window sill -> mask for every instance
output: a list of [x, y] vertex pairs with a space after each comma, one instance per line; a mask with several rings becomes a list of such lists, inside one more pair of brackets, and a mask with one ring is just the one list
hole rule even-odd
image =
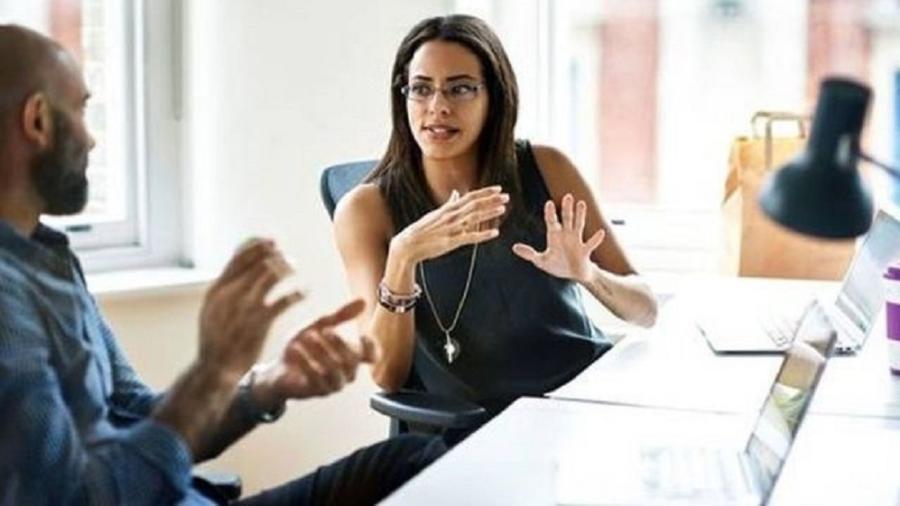
[[197, 269], [172, 267], [168, 268], [136, 269], [92, 274], [87, 274], [87, 283], [92, 294], [99, 300], [113, 300], [188, 293], [201, 293], [217, 275], [212, 271]]

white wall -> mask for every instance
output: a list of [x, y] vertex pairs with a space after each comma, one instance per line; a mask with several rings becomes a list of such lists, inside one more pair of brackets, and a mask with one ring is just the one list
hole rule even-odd
[[31, 27], [34, 29], [45, 30], [47, 22], [47, 13], [49, 9], [49, 0], [32, 0], [28, 2], [23, 2], [20, 0], [0, 0], [0, 23], [16, 23]]
[[[297, 260], [301, 281], [310, 294], [299, 310], [280, 321], [276, 335], [340, 303], [346, 296], [345, 282], [332, 238], [330, 224], [318, 194], [318, 177], [323, 167], [336, 162], [380, 156], [389, 132], [388, 84], [390, 68], [397, 45], [411, 26], [424, 17], [446, 13], [449, 0], [393, 0], [386, 2], [355, 0], [307, 1], [275, 0], [197, 0], [184, 3], [184, 74], [181, 160], [186, 189], [187, 241], [194, 260], [200, 267], [218, 266], [246, 236], [262, 234], [277, 238], [286, 252]], [[279, 424], [257, 430], [214, 464], [242, 474], [247, 491], [278, 484], [387, 435], [387, 420], [368, 409], [368, 398], [374, 387], [365, 370], [358, 382], [332, 398], [294, 404]], [[196, 349], [196, 316], [202, 299], [199, 292], [189, 292], [151, 297], [101, 300], [104, 310], [139, 372], [155, 387], [166, 387], [191, 359]], [[271, 336], [268, 356], [277, 350], [278, 335]]]
[[658, 118], [659, 202], [666, 206], [711, 209], [716, 209], [720, 202], [730, 146], [735, 135], [749, 134], [751, 115], [758, 110], [796, 111], [804, 101], [806, 70], [806, 3], [771, 0], [744, 3], [747, 11], [735, 20], [711, 15], [709, 2], [666, 0], [660, 3], [659, 107]]

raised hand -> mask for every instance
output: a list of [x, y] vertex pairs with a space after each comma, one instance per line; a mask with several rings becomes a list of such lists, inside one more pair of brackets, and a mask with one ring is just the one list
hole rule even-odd
[[198, 362], [216, 369], [235, 380], [241, 377], [259, 357], [263, 344], [274, 321], [284, 310], [304, 298], [298, 291], [291, 292], [266, 305], [265, 297], [275, 284], [293, 271], [271, 240], [253, 240], [236, 253], [222, 274], [213, 284], [206, 294], [200, 318], [200, 346]]
[[579, 201], [576, 206], [572, 194], [566, 194], [562, 200], [562, 222], [558, 219], [555, 205], [551, 199], [545, 204], [544, 215], [546, 226], [546, 249], [540, 253], [527, 244], [518, 243], [513, 246], [513, 252], [520, 257], [532, 263], [540, 269], [556, 277], [582, 282], [586, 282], [590, 277], [592, 266], [590, 257], [593, 252], [605, 239], [605, 232], [602, 228], [583, 242], [587, 207], [585, 201]]
[[418, 262], [443, 255], [462, 246], [479, 243], [495, 238], [499, 235], [497, 219], [505, 213], [509, 195], [501, 192], [500, 186], [492, 186], [469, 192], [460, 198], [452, 198], [442, 205], [408, 226], [395, 236], [391, 243], [391, 251], [400, 252], [413, 262]]
[[358, 366], [361, 362], [371, 363], [375, 360], [377, 352], [375, 341], [362, 336], [358, 347], [353, 347], [346, 343], [335, 331], [335, 327], [356, 317], [364, 310], [364, 303], [360, 298], [345, 305], [333, 313], [320, 318], [297, 333], [285, 346], [278, 361], [272, 364], [267, 376], [271, 378], [273, 393], [280, 400], [304, 398], [327, 395], [337, 391], [354, 380]]
[[267, 294], [276, 283], [291, 273], [291, 268], [271, 240], [256, 240], [249, 242], [236, 253], [222, 274], [208, 290], [201, 310], [199, 352], [197, 359], [169, 390], [151, 415], [158, 421], [169, 426], [183, 437], [195, 458], [203, 459], [214, 455], [238, 436], [226, 429], [218, 430], [230, 435], [221, 440], [209, 431], [220, 424], [233, 395], [239, 379], [259, 357], [264, 342], [274, 320], [289, 307], [302, 299], [300, 292], [290, 292], [268, 305], [265, 300]]

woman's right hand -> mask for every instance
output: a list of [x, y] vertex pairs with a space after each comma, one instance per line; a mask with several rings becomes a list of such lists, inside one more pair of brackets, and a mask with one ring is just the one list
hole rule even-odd
[[391, 240], [390, 249], [391, 255], [400, 255], [412, 264], [444, 255], [462, 246], [484, 242], [497, 237], [499, 233], [499, 219], [506, 211], [509, 195], [502, 192], [501, 186], [491, 186], [469, 192], [461, 197], [451, 198], [445, 203], [406, 227]]

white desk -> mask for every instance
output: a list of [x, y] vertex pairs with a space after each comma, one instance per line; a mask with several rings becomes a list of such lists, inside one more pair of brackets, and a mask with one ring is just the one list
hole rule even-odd
[[[593, 466], [597, 469], [596, 486], [602, 486], [604, 477], [615, 463], [603, 457], [639, 444], [712, 446], [739, 449], [743, 447], [753, 422], [753, 416], [701, 413], [541, 399], [528, 398], [520, 400], [386, 500], [384, 505], [554, 505], [560, 462]], [[772, 496], [771, 504], [801, 505], [900, 504], [900, 421], [892, 420], [814, 415], [807, 418]]]
[[[601, 486], [605, 470], [616, 468], [608, 456], [623, 445], [694, 445], [742, 448], [780, 362], [780, 356], [718, 356], [711, 352], [694, 324], [698, 305], [711, 298], [733, 304], [741, 303], [734, 284], [752, 289], [775, 285], [779, 295], [791, 296], [788, 292], [834, 291], [836, 284], [759, 281], [700, 280], [683, 287], [664, 308], [656, 328], [632, 334], [567, 385], [543, 399], [523, 398], [389, 498], [384, 504], [455, 504], [541, 505], [554, 504], [560, 461], [597, 467], [597, 486]], [[832, 357], [772, 497], [772, 504], [900, 504], [900, 379], [890, 376], [886, 362], [883, 322], [875, 328], [859, 357]]]
[[[779, 297], [789, 298], [808, 293], [833, 293], [837, 285], [833, 283], [723, 278], [701, 280], [680, 288], [679, 293], [662, 310], [658, 324], [651, 330], [634, 332], [572, 381], [547, 395], [553, 398], [605, 402], [632, 405], [737, 413], [758, 411], [781, 361], [780, 356], [718, 356], [712, 352], [696, 326], [696, 314], [716, 304], [741, 305], [741, 296], [753, 295], [756, 290], [772, 290], [771, 304], [778, 304]], [[813, 413], [821, 413], [900, 417], [900, 378], [891, 375], [887, 367], [884, 323], [882, 314], [859, 356], [834, 357], [830, 360], [811, 408]]]

